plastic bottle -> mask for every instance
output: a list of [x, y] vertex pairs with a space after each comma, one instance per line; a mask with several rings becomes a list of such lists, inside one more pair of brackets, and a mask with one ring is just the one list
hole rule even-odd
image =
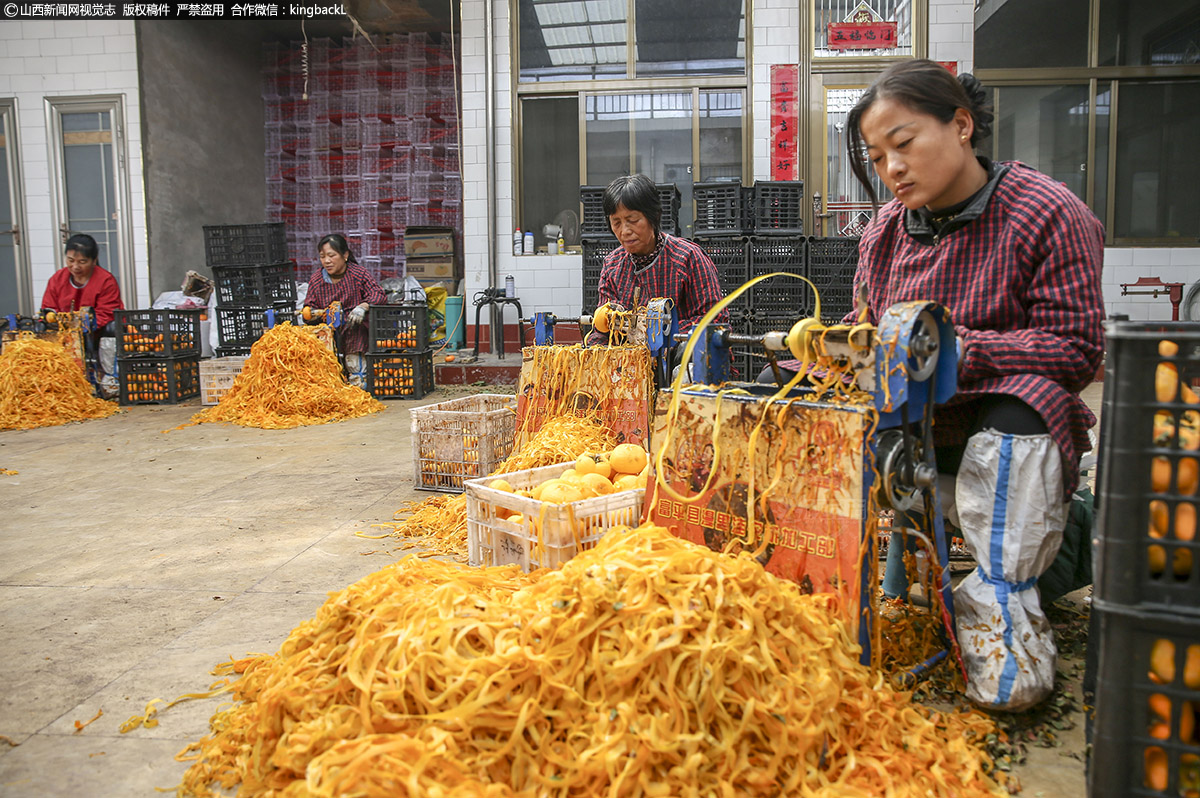
[[533, 232], [529, 231], [524, 233], [524, 245], [523, 243], [524, 254], [529, 255], [536, 254], [536, 251]]
[[515, 298], [515, 281], [513, 275], [506, 275], [505, 282], [505, 298]]
[[523, 255], [523, 237], [520, 228], [517, 228], [513, 235], [513, 255]]

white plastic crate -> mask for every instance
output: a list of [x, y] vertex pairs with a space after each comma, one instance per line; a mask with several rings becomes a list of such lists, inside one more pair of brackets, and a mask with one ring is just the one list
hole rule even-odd
[[248, 357], [247, 355], [240, 355], [206, 359], [199, 362], [199, 373], [202, 405], [216, 405], [224, 394], [230, 389]]
[[480, 394], [413, 409], [411, 425], [414, 469], [414, 487], [418, 489], [457, 493], [463, 492], [465, 479], [489, 475], [511, 452], [515, 438], [516, 396], [500, 394]]
[[[466, 480], [468, 552], [469, 564], [475, 566], [517, 564], [526, 572], [539, 567], [557, 568], [581, 551], [592, 548], [609, 529], [619, 525], [634, 527], [640, 523], [645, 489], [618, 492], [561, 505], [554, 505], [487, 487], [496, 477]], [[530, 488], [558, 475], [575, 464], [570, 462], [504, 474], [503, 478], [515, 489]], [[518, 513], [523, 516], [519, 524], [499, 516]]]

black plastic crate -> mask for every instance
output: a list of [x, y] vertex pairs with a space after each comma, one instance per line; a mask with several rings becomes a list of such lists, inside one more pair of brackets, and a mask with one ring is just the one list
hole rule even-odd
[[[791, 313], [779, 313], [755, 312], [749, 319], [745, 332], [754, 335], [762, 335], [769, 332], [788, 332], [801, 317]], [[789, 357], [791, 356], [781, 352], [780, 357]]]
[[681, 195], [675, 183], [668, 184], [656, 184], [662, 211], [662, 217], [660, 221], [660, 229], [665, 232], [676, 236], [680, 235], [680, 221]]
[[294, 305], [297, 295], [294, 264], [290, 261], [265, 265], [240, 265], [212, 266], [218, 306], [263, 306], [286, 302]]
[[282, 223], [227, 225], [204, 225], [206, 261], [209, 267], [232, 265], [260, 265], [277, 263], [288, 259], [286, 225]]
[[[603, 196], [606, 186], [580, 186], [580, 197], [582, 212], [580, 229], [582, 238], [612, 237], [612, 232], [608, 217], [603, 210]], [[681, 200], [680, 192], [674, 183], [656, 185], [662, 209], [661, 230], [678, 236]]]
[[401, 398], [406, 399], [422, 398], [434, 390], [434, 373], [431, 349], [423, 352], [399, 353], [369, 353], [365, 355], [367, 366], [367, 390], [375, 397], [381, 399]]
[[[216, 306], [215, 312], [218, 329], [218, 346], [223, 349], [239, 349], [251, 347], [262, 335], [266, 328], [267, 320], [266, 314], [268, 307], [262, 307]], [[287, 320], [287, 314], [291, 308], [282, 306], [275, 308], [276, 312], [285, 314], [283, 320]]]
[[1195, 401], [1200, 388], [1200, 323], [1111, 321], [1107, 324], [1105, 376], [1101, 419], [1097, 533], [1095, 598], [1121, 605], [1200, 618], [1200, 541], [1194, 532], [1200, 504], [1197, 470], [1200, 465], [1200, 404]]
[[600, 277], [605, 260], [610, 252], [618, 246], [616, 239], [612, 238], [601, 238], [599, 239], [583, 239], [582, 244], [582, 309], [584, 313], [590, 313], [597, 308], [599, 294], [598, 289]]
[[803, 210], [803, 181], [757, 181], [754, 187], [753, 212], [754, 235], [780, 235], [791, 236], [803, 234], [802, 214]]
[[612, 232], [608, 218], [603, 209], [603, 198], [604, 186], [580, 186], [580, 199], [582, 207], [582, 212], [580, 229], [582, 238], [612, 236]]
[[117, 370], [119, 379], [119, 404], [123, 406], [143, 404], [169, 404], [196, 397], [200, 395], [199, 357], [185, 358], [120, 360]]
[[[725, 295], [729, 295], [745, 283], [749, 277], [749, 244], [747, 239], [741, 237], [727, 238], [700, 238], [695, 241], [714, 264], [721, 289]], [[748, 290], [735, 299], [727, 308], [732, 318], [739, 309], [750, 310], [750, 294]]]
[[429, 349], [429, 326], [427, 305], [409, 303], [396, 305], [371, 305], [368, 315], [369, 327], [369, 353], [392, 352], [420, 352]]
[[1181, 796], [1200, 788], [1200, 738], [1196, 730], [1196, 711], [1200, 709], [1200, 620], [1138, 610], [1097, 600], [1092, 607], [1100, 639], [1089, 643], [1100, 646], [1095, 719], [1088, 795], [1092, 798], [1123, 798]]
[[230, 346], [232, 347], [218, 347], [214, 347], [214, 357], [219, 358], [233, 356], [249, 356], [252, 348], [248, 346], [244, 347]]
[[[805, 276], [805, 241], [803, 237], [756, 237], [749, 238], [749, 279], [777, 272], [782, 272]], [[793, 277], [776, 277], [757, 284], [751, 289], [751, 307], [758, 314], [788, 314], [797, 319], [811, 314], [813, 305], [813, 293], [807, 282]]]
[[697, 183], [693, 185], [693, 197], [695, 201], [696, 213], [693, 223], [693, 236], [697, 238], [741, 236], [752, 232], [754, 227], [752, 201], [753, 189], [744, 187], [738, 182], [719, 182]]
[[154, 310], [117, 310], [114, 315], [117, 331], [117, 357], [121, 359], [136, 358], [161, 358], [200, 356], [201, 351], [200, 316], [204, 311], [200, 309], [177, 310], [173, 309]]
[[821, 320], [827, 324], [838, 322], [854, 309], [853, 282], [858, 262], [858, 238], [848, 237], [809, 237], [806, 259], [808, 267], [807, 275], [819, 293], [821, 301]]
[[754, 327], [755, 314], [748, 305], [743, 306], [735, 304], [729, 307], [729, 325], [733, 332], [741, 334], [750, 334]]

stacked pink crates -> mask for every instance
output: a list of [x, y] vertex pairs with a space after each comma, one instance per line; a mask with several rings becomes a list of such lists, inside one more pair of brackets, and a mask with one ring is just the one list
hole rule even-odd
[[289, 255], [298, 263], [298, 279], [307, 279], [316, 266], [315, 243], [328, 232], [345, 232], [359, 261], [381, 278], [404, 275], [403, 229], [410, 225], [445, 225], [461, 231], [461, 169], [459, 163], [455, 71], [448, 37], [416, 33], [391, 36], [373, 47], [359, 40], [310, 39], [307, 48], [307, 73], [301, 43], [264, 45], [263, 66], [268, 220], [287, 223]]

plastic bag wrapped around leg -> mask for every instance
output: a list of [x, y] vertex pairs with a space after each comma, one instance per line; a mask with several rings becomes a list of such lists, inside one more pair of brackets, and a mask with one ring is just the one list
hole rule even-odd
[[1068, 508], [1063, 496], [1062, 462], [1059, 450], [1048, 435], [1014, 435], [985, 430], [970, 437], [958, 475], [955, 498], [964, 536], [979, 565], [953, 592], [959, 640], [968, 676], [968, 697], [978, 704], [993, 709], [1020, 710], [1036, 704], [1053, 690], [1056, 664], [1056, 650], [1051, 629], [1040, 607], [1036, 578], [1049, 567], [1060, 545]]
[[348, 353], [345, 357], [346, 368], [349, 384], [353, 386], [365, 389], [367, 381], [366, 374], [366, 360], [362, 355], [358, 354]]

